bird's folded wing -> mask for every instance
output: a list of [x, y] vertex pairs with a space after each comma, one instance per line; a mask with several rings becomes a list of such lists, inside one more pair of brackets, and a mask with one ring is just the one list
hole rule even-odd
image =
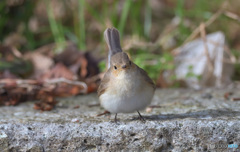
[[156, 88], [156, 86], [153, 81], [148, 75], [147, 72], [146, 72], [141, 68], [137, 66], [138, 70], [139, 70], [141, 75], [145, 81], [151, 85], [155, 90]]
[[110, 80], [110, 70], [108, 70], [105, 74], [103, 78], [104, 79], [102, 79], [97, 92], [98, 92], [98, 96], [101, 96], [106, 90], [108, 86], [108, 84]]

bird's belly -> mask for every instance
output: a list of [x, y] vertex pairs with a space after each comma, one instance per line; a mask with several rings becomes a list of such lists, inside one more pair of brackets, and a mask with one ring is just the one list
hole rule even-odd
[[150, 86], [128, 86], [127, 84], [124, 86], [115, 86], [115, 88], [114, 89], [110, 89], [108, 90], [100, 96], [101, 105], [107, 110], [112, 113], [128, 113], [133, 112], [137, 110], [141, 110], [143, 109], [150, 104], [151, 101], [154, 93], [154, 89]]

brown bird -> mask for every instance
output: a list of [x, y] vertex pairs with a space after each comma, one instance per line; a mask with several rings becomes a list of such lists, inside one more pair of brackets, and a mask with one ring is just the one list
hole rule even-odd
[[109, 49], [108, 58], [108, 70], [105, 74], [98, 89], [98, 95], [100, 100], [101, 106], [111, 113], [115, 113], [115, 121], [117, 121], [117, 113], [130, 113], [136, 111], [138, 112], [140, 119], [144, 121], [144, 119], [138, 111], [146, 108], [150, 104], [155, 91], [155, 84], [145, 71], [139, 67], [131, 61], [126, 53], [121, 50], [120, 42], [119, 33], [117, 29], [113, 28], [107, 28], [104, 33], [104, 37], [107, 43]]

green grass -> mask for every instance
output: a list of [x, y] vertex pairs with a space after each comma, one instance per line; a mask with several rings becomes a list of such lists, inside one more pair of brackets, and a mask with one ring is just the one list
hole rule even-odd
[[74, 26], [78, 28], [75, 29], [79, 28], [77, 35], [78, 35], [79, 43], [78, 42], [79, 49], [84, 50], [86, 49], [86, 40], [85, 36], [86, 38], [85, 33], [85, 20], [84, 16], [85, 0], [78, 0], [78, 4], [79, 8], [78, 15], [79, 19], [78, 17], [79, 22], [76, 23], [79, 23]]
[[55, 20], [52, 8], [49, 1], [45, 0], [45, 3], [47, 7], [47, 10], [48, 18], [51, 30], [56, 44], [55, 53], [59, 53], [62, 52], [65, 47], [65, 43], [66, 41], [64, 35], [63, 27], [61, 23], [59, 21]]
[[131, 5], [132, 5], [132, 0], [125, 0], [122, 11], [120, 20], [119, 24], [118, 29], [120, 33], [123, 33], [124, 28], [126, 24], [127, 19]]
[[145, 6], [144, 17], [144, 36], [148, 38], [150, 37], [150, 32], [152, 24], [152, 11], [150, 6], [149, 1], [147, 1]]
[[0, 18], [0, 31], [3, 31], [1, 32], [2, 34], [0, 36], [0, 41], [2, 41], [3, 40], [5, 35], [3, 35], [4, 30], [4, 26], [5, 26], [9, 17], [7, 13], [5, 8], [6, 4], [6, 2], [4, 1], [0, 1], [0, 15], [1, 13]]
[[166, 70], [172, 70], [176, 67], [175, 66], [173, 62], [173, 56], [167, 52], [160, 55], [156, 55], [156, 54], [149, 53], [143, 50], [139, 50], [137, 54], [133, 56], [134, 63], [138, 65], [138, 66], [142, 68], [148, 73], [151, 78], [155, 80], [159, 77], [160, 73]]

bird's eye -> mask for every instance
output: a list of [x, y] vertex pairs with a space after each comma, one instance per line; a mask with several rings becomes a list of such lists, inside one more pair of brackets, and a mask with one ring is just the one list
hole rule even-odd
[[129, 61], [129, 65], [131, 65], [131, 61]]
[[114, 67], [115, 71], [117, 68], [115, 65]]

